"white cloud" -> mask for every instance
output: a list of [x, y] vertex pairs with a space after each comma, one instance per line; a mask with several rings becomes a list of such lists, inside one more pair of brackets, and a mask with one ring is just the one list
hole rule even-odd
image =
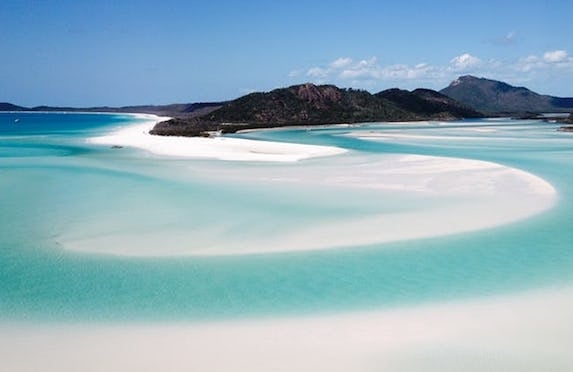
[[517, 62], [516, 67], [517, 70], [523, 72], [529, 72], [543, 67], [545, 64], [542, 59], [534, 55], [531, 55], [526, 57], [522, 58]]
[[450, 67], [455, 71], [463, 72], [471, 70], [479, 66], [482, 62], [480, 59], [468, 53], [465, 53], [461, 55], [453, 58], [450, 62]]
[[345, 57], [341, 57], [332, 62], [330, 65], [331, 68], [336, 69], [343, 68], [352, 64], [353, 60], [351, 58]]
[[519, 59], [515, 66], [518, 71], [525, 72], [546, 71], [558, 68], [562, 70], [568, 68], [573, 69], [573, 58], [568, 55], [567, 51], [563, 50], [547, 51], [542, 56], [532, 55]]
[[375, 79], [379, 78], [379, 73], [380, 67], [377, 63], [377, 59], [373, 57], [367, 60], [361, 60], [357, 62], [350, 58], [345, 57], [343, 58], [339, 58], [330, 63], [325, 67], [316, 66], [308, 69], [306, 75], [314, 79], [318, 79], [321, 81], [326, 78], [359, 79]]
[[[492, 59], [482, 59], [469, 53], [464, 53], [453, 58], [447, 63], [440, 65], [426, 63], [406, 64], [401, 63], [393, 64], [384, 64], [375, 57], [358, 60], [347, 57], [338, 58], [321, 66], [315, 66], [302, 70], [297, 70], [295, 75], [292, 71], [290, 76], [305, 76], [315, 83], [329, 83], [362, 88], [382, 87], [390, 85], [397, 86], [425, 86], [439, 88], [444, 86], [461, 75], [470, 73], [474, 75], [515, 83], [520, 83], [537, 79], [554, 78], [558, 73], [560, 77], [567, 76], [573, 80], [573, 58], [564, 50], [555, 50], [538, 54], [534, 54], [511, 61]], [[507, 37], [513, 37], [511, 33]]]
[[327, 69], [322, 68], [318, 67], [313, 67], [308, 70], [307, 73], [308, 76], [314, 78], [324, 78], [328, 76], [329, 74], [329, 70]]
[[341, 69], [335, 72], [340, 78], [345, 79], [378, 79], [380, 76], [380, 71], [381, 67], [377, 62], [377, 57], [373, 57], [367, 60], [361, 60], [355, 63], [352, 60]]
[[432, 66], [426, 63], [420, 63], [414, 66], [402, 64], [397, 64], [388, 66], [382, 69], [382, 76], [389, 80], [415, 80], [413, 79], [422, 80], [435, 79], [443, 76], [443, 72], [438, 68]]
[[566, 62], [568, 59], [568, 55], [566, 51], [564, 50], [557, 50], [553, 51], [549, 51], [543, 54], [543, 60], [549, 63], [557, 63]]
[[294, 78], [300, 76], [301, 72], [300, 70], [294, 70], [290, 71], [288, 75], [290, 78]]
[[426, 63], [420, 63], [413, 66], [402, 64], [397, 64], [385, 66], [381, 65], [376, 57], [370, 57], [372, 58], [355, 61], [350, 58], [339, 58], [329, 64], [325, 67], [316, 66], [308, 69], [306, 73], [307, 76], [320, 82], [326, 81], [324, 79], [339, 80], [357, 82], [361, 81], [363, 82], [381, 80], [425, 79], [429, 77], [436, 77], [442, 74], [440, 70]]

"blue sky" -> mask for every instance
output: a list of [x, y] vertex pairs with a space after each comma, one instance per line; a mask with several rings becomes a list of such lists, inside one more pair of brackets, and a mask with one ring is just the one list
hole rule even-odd
[[569, 0], [473, 1], [450, 0], [420, 1], [235, 1], [213, 0], [208, 1], [2, 0], [0, 4], [0, 100], [30, 106], [43, 104], [81, 106], [147, 104], [226, 100], [257, 90], [266, 90], [304, 82], [333, 83], [343, 87], [363, 88], [374, 92], [393, 87], [410, 89], [418, 87], [441, 89], [457, 76], [468, 74], [503, 80], [516, 85], [523, 85], [541, 93], [573, 97], [573, 2]]

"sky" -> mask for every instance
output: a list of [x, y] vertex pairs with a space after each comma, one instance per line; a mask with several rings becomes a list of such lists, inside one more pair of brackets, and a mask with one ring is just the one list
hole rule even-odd
[[47, 105], [70, 106], [114, 106], [215, 101], [232, 99], [253, 91], [262, 91], [307, 82], [365, 89], [374, 92], [395, 87], [410, 89], [422, 87], [440, 90], [459, 76], [468, 74], [504, 81], [545, 94], [573, 97], [573, 0], [486, 0], [476, 1], [446, 0], [408, 1], [356, 0], [301, 1], [149, 0], [0, 0], [0, 102], [9, 102], [25, 106]]

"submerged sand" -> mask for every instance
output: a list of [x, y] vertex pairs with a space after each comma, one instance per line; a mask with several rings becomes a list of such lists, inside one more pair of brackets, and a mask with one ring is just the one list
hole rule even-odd
[[[259, 320], [235, 320], [200, 323], [175, 322], [148, 324], [36, 324], [0, 323], [0, 364], [4, 370], [23, 372], [43, 370], [64, 372], [81, 370], [87, 372], [176, 371], [399, 371], [403, 372], [496, 371], [542, 371], [568, 372], [573, 370], [571, 347], [573, 300], [573, 288], [552, 288], [520, 294], [379, 311]], [[349, 154], [318, 164], [298, 164], [278, 169], [271, 167], [241, 168], [221, 174], [215, 172], [205, 176], [235, 182], [259, 182], [332, 187], [351, 191], [368, 190], [375, 197], [403, 193], [444, 199], [445, 203], [436, 209], [411, 211], [411, 214], [377, 215], [355, 220], [341, 231], [337, 224], [312, 226], [299, 237], [292, 237], [282, 249], [292, 249], [300, 246], [312, 249], [333, 241], [332, 234], [343, 240], [346, 234], [365, 241], [382, 239], [395, 230], [405, 231], [406, 235], [391, 237], [406, 239], [440, 231], [444, 234], [481, 228], [531, 216], [548, 208], [555, 202], [556, 192], [552, 186], [535, 175], [494, 163], [471, 160], [407, 155], [375, 156], [356, 156]], [[240, 242], [235, 246], [223, 246], [218, 254], [235, 254]], [[111, 242], [111, 241], [84, 241], [86, 250]], [[408, 222], [407, 229], [395, 229], [400, 218]], [[134, 242], [137, 237], [119, 236], [117, 241]], [[140, 255], [136, 250], [109, 253]], [[172, 250], [170, 254], [194, 254], [190, 252]], [[147, 254], [158, 255], [150, 244]], [[75, 249], [82, 244], [78, 239], [79, 245], [69, 244], [66, 248]]]
[[309, 187], [340, 196], [332, 198], [332, 203], [345, 198], [351, 198], [359, 192], [374, 200], [391, 200], [397, 198], [433, 201], [416, 204], [408, 209], [382, 210], [362, 215], [338, 215], [334, 218], [320, 219], [294, 230], [284, 229], [274, 230], [272, 234], [264, 234], [254, 228], [242, 225], [237, 235], [237, 226], [213, 226], [206, 229], [173, 229], [168, 226], [135, 233], [114, 228], [109, 231], [68, 231], [61, 236], [58, 244], [69, 250], [133, 256], [224, 255], [301, 251], [351, 247], [440, 236], [494, 227], [530, 217], [551, 207], [556, 199], [556, 191], [550, 184], [535, 175], [513, 168], [490, 162], [468, 159], [413, 155], [358, 154], [332, 147], [302, 145], [230, 138], [181, 138], [152, 136], [146, 133], [149, 123], [126, 128], [104, 137], [94, 138], [90, 142], [111, 145], [134, 146], [159, 154], [179, 157], [288, 162], [319, 156], [342, 154], [338, 156], [311, 162], [296, 162], [278, 167], [253, 164], [222, 168], [209, 164], [205, 166], [193, 165], [196, 174], [221, 184], [252, 184], [274, 190], [281, 187]]
[[538, 371], [568, 372], [573, 370], [571, 347], [573, 300], [573, 289], [565, 288], [533, 292], [510, 296], [392, 310], [324, 316], [242, 321], [226, 321], [198, 324], [184, 323], [117, 325], [36, 325], [0, 324], [0, 358], [3, 369], [7, 371], [30, 372], [39, 370], [68, 372], [81, 370], [86, 372], [177, 371], [248, 372], [267, 371], [337, 371], [466, 372], [497, 371], [517, 372]]

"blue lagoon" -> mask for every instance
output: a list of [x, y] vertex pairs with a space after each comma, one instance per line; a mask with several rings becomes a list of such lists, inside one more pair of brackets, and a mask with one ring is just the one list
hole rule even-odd
[[[543, 366], [565, 371], [573, 365], [567, 346], [573, 342], [573, 229], [573, 135], [556, 131], [557, 125], [538, 121], [497, 119], [455, 122], [385, 123], [257, 131], [216, 138], [152, 138], [145, 132], [158, 118], [132, 115], [59, 113], [1, 113], [0, 118], [0, 296], [0, 355], [10, 370], [33, 370], [37, 366], [23, 355], [43, 349], [46, 363], [64, 371], [77, 367], [62, 351], [72, 349], [85, 360], [98, 360], [98, 351], [116, 356], [93, 370], [141, 370], [151, 362], [169, 369], [224, 370], [378, 370], [459, 370], [461, 360], [474, 360], [477, 369], [522, 370]], [[45, 343], [56, 337], [60, 346], [48, 354]], [[135, 359], [134, 349], [144, 352]]]

